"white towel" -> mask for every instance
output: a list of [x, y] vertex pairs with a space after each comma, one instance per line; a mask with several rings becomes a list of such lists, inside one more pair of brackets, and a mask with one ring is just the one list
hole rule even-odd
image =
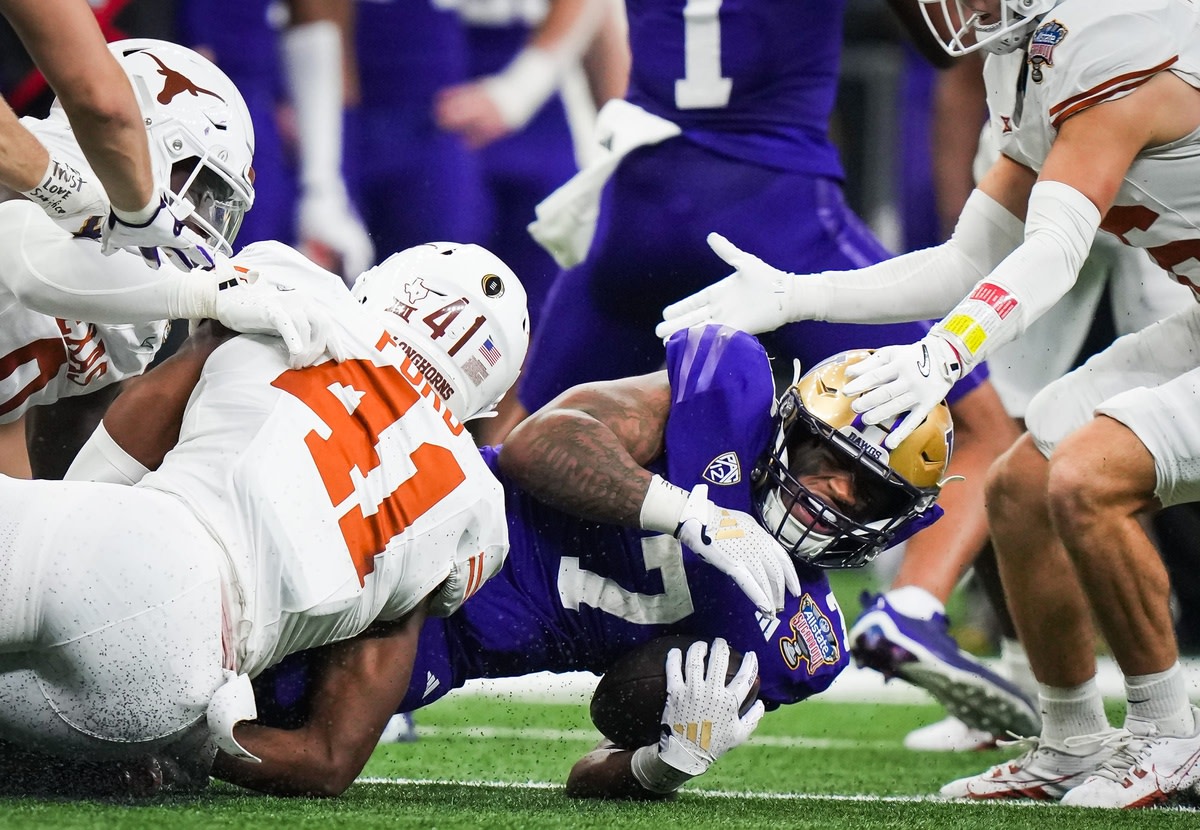
[[580, 171], [536, 206], [536, 219], [528, 225], [528, 231], [538, 243], [550, 253], [561, 267], [569, 268], [582, 261], [590, 248], [598, 217], [601, 191], [623, 157], [636, 148], [656, 144], [682, 133], [679, 126], [626, 101], [615, 99], [606, 103], [597, 114], [595, 138], [598, 148], [592, 160]]

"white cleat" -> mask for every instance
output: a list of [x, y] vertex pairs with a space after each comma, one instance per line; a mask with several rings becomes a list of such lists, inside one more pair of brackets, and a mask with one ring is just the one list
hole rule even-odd
[[903, 744], [909, 750], [933, 752], [963, 752], [988, 750], [997, 748], [999, 740], [1003, 740], [989, 731], [972, 728], [954, 716], [948, 716], [942, 720], [911, 731], [904, 737]]
[[1190, 797], [1194, 786], [1200, 782], [1200, 710], [1192, 708], [1198, 724], [1192, 735], [1180, 737], [1159, 736], [1153, 723], [1133, 718], [1127, 718], [1124, 740], [1117, 746], [1115, 754], [1095, 772], [1063, 797], [1063, 804], [1082, 807], [1135, 808], [1163, 803], [1175, 795]]
[[1023, 738], [1015, 742], [1001, 742], [1001, 747], [1014, 744], [1026, 746], [1027, 750], [1020, 756], [992, 767], [983, 773], [954, 781], [942, 787], [940, 795], [946, 798], [983, 800], [992, 799], [1015, 799], [1060, 800], [1069, 791], [1094, 774], [1114, 754], [1114, 746], [1124, 734], [1122, 730], [1113, 730], [1103, 736], [1090, 736], [1078, 742], [1082, 744], [1091, 744], [1096, 747], [1093, 751], [1078, 755], [1046, 746], [1039, 738]]

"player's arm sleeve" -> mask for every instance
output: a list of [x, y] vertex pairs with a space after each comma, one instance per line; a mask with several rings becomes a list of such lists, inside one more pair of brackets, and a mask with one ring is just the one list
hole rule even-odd
[[1014, 339], [1059, 300], [1074, 284], [1080, 269], [1089, 252], [1101, 219], [1099, 209], [1081, 192], [1061, 181], [1041, 181], [1034, 186], [1030, 196], [1024, 242], [980, 283], [932, 331], [950, 340], [967, 371], [984, 359], [989, 351]]
[[169, 270], [155, 271], [144, 266], [139, 256], [121, 253], [106, 258], [94, 240], [75, 238], [49, 220], [36, 204], [16, 200], [0, 205], [0, 236], [6, 243], [0, 246], [0, 279], [25, 307], [52, 316], [112, 324], [147, 322], [169, 319], [210, 317], [207, 306], [217, 290], [215, 281], [208, 275], [190, 275]]
[[840, 322], [884, 323], [941, 317], [978, 282], [1022, 243], [1023, 222], [982, 190], [975, 189], [967, 200], [951, 238], [941, 245], [909, 253], [855, 271], [827, 272], [803, 278], [795, 292], [804, 310], [794, 318]]

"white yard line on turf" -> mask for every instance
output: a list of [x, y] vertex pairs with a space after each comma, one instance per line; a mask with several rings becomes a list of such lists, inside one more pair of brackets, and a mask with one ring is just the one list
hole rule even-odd
[[[592, 743], [599, 739], [599, 734], [593, 730], [581, 729], [562, 730], [539, 728], [517, 728], [482, 726], [460, 727], [441, 727], [418, 724], [418, 733], [420, 737], [458, 736], [479, 739], [514, 739], [518, 738], [549, 741], [575, 740]], [[748, 743], [753, 746], [810, 749], [896, 749], [896, 741], [878, 741], [792, 736], [753, 735]]]
[[[598, 677], [588, 672], [556, 674], [544, 672], [523, 677], [470, 681], [456, 693], [562, 703], [585, 703], [589, 701]], [[922, 690], [898, 680], [885, 684], [883, 677], [879, 672], [851, 667], [841, 674], [827, 691], [812, 699], [816, 701], [877, 703], [930, 703], [933, 699]], [[1098, 663], [1097, 682], [1104, 697], [1123, 698], [1125, 694], [1121, 674], [1110, 658], [1101, 658]], [[1188, 678], [1192, 698], [1200, 701], [1200, 658], [1183, 658], [1181, 663]], [[996, 660], [984, 659], [984, 663], [994, 670], [998, 668]]]

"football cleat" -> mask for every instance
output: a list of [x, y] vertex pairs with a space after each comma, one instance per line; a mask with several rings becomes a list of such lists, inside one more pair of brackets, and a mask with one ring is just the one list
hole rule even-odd
[[411, 713], [399, 713], [391, 716], [378, 741], [378, 745], [415, 742], [418, 738], [417, 732]]
[[1013, 742], [1001, 742], [1001, 746], [1017, 745], [1026, 747], [1026, 751], [1014, 759], [996, 765], [977, 775], [956, 780], [942, 787], [940, 793], [941, 797], [956, 799], [1015, 799], [1060, 800], [1074, 787], [1081, 784], [1098, 770], [1114, 753], [1114, 744], [1119, 743], [1123, 734], [1121, 730], [1114, 730], [1104, 736], [1089, 736], [1079, 739], [1068, 739], [1068, 743], [1079, 742], [1095, 745], [1094, 751], [1078, 755], [1046, 746], [1039, 738], [1023, 738]]
[[949, 716], [939, 721], [914, 730], [908, 733], [903, 740], [904, 748], [916, 751], [943, 752], [960, 752], [979, 751], [995, 749], [1002, 738], [986, 730], [973, 729], [956, 717]]
[[950, 633], [948, 617], [939, 613], [928, 620], [905, 616], [894, 609], [883, 595], [864, 593], [860, 596], [865, 610], [850, 631], [851, 652], [858, 666], [878, 670], [888, 679], [898, 677], [925, 690], [968, 727], [995, 735], [1034, 735], [1040, 732], [1040, 713], [1034, 702], [1012, 683], [996, 674], [970, 655], [960, 650]]
[[[1162, 803], [1178, 795], [1186, 800], [1194, 797], [1193, 789], [1200, 781], [1200, 717], [1196, 717], [1198, 726], [1191, 735], [1180, 737], [1160, 736], [1154, 723], [1134, 718], [1127, 718], [1122, 740], [1111, 757], [1096, 771], [1063, 797], [1063, 804], [1084, 807], [1135, 808]], [[1193, 716], [1200, 715], [1200, 710], [1192, 707]]]

